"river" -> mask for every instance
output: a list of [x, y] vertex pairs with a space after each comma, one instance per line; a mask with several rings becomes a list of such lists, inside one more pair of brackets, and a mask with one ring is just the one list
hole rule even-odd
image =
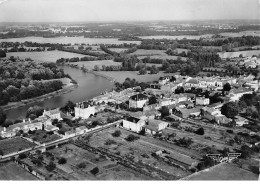
[[69, 74], [74, 80], [76, 80], [79, 86], [71, 92], [55, 97], [45, 100], [46, 101], [31, 104], [21, 107], [7, 111], [6, 110], [7, 118], [14, 120], [18, 118], [24, 118], [27, 110], [30, 106], [38, 105], [50, 109], [60, 107], [66, 104], [67, 101], [78, 102], [93, 98], [94, 97], [107, 90], [107, 91], [111, 91], [113, 86], [113, 83], [106, 79], [102, 77], [87, 73], [82, 72], [81, 70], [72, 68], [65, 66], [61, 66], [65, 73]]

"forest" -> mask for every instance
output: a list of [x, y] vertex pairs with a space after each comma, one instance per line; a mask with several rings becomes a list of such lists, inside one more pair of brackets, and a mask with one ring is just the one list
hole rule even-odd
[[1, 60], [0, 63], [0, 105], [5, 105], [9, 102], [15, 102], [36, 97], [52, 92], [56, 91], [62, 88], [63, 85], [61, 81], [56, 79], [64, 78], [65, 77], [69, 77], [69, 75], [66, 75], [62, 69], [58, 69], [55, 63], [38, 63], [30, 61], [21, 61]]

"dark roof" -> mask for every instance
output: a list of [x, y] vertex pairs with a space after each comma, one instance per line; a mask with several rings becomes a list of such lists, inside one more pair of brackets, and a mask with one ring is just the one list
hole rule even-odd
[[131, 99], [137, 101], [144, 100], [148, 99], [148, 96], [145, 95], [140, 93], [141, 94], [137, 94], [130, 97]]
[[135, 117], [130, 116], [126, 118], [126, 120], [131, 122], [136, 123], [139, 121], [140, 121], [140, 119]]

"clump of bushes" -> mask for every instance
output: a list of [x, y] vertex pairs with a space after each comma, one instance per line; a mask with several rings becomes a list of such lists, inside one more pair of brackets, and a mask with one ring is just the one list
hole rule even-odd
[[77, 164], [77, 167], [82, 169], [85, 168], [86, 168], [86, 163], [84, 162], [80, 162], [82, 163]]
[[127, 141], [132, 142], [139, 139], [141, 137], [137, 136], [136, 136], [132, 134], [128, 135], [125, 139]]
[[198, 129], [197, 130], [195, 133], [199, 135], [204, 135], [204, 129], [201, 127]]
[[66, 158], [62, 157], [58, 160], [58, 164], [62, 164], [60, 165], [65, 164], [67, 163], [67, 162]]
[[109, 139], [105, 142], [105, 145], [110, 145], [115, 144], [117, 143], [113, 140]]
[[114, 137], [120, 137], [122, 133], [121, 132], [120, 130], [117, 130], [113, 132], [112, 135]]

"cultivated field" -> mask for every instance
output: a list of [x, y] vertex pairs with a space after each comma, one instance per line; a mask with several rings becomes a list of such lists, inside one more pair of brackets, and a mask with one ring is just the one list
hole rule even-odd
[[[88, 151], [80, 148], [72, 144], [66, 144], [59, 148], [54, 149], [49, 151], [56, 157], [63, 157], [67, 159], [67, 163], [62, 165], [57, 164], [58, 170], [55, 170], [59, 173], [63, 172], [68, 174], [68, 175], [75, 180], [147, 180], [151, 178], [136, 172], [130, 169], [118, 164], [110, 159], [105, 157]], [[94, 175], [89, 171], [96, 167], [100, 168], [98, 174]], [[85, 166], [83, 167], [78, 167], [79, 163]]]
[[[157, 140], [149, 136], [138, 136], [141, 138], [130, 143], [124, 139], [130, 134], [135, 134], [124, 129], [118, 128], [111, 128], [93, 135], [90, 139], [90, 146], [98, 148], [103, 148], [107, 149], [111, 152], [125, 157], [131, 157], [135, 162], [142, 161], [142, 162], [153, 166], [162, 170], [163, 171], [168, 172], [178, 177], [183, 177], [191, 174], [190, 171], [168, 164], [161, 160], [154, 158], [151, 154], [161, 150], [162, 152], [163, 150], [167, 151], [172, 163], [188, 168], [194, 164], [198, 162], [198, 160], [189, 156], [185, 154], [186, 150], [180, 147], [176, 150], [176, 146], [164, 141]], [[111, 134], [116, 130], [120, 130], [122, 134], [120, 137], [113, 137]], [[111, 140], [115, 142], [109, 146], [106, 142]], [[196, 154], [193, 153], [189, 153], [195, 156], [196, 158]]]
[[0, 165], [0, 180], [40, 180], [28, 172], [23, 169], [15, 163], [13, 162], [9, 162]]
[[15, 137], [13, 138], [2, 140], [0, 140], [0, 149], [3, 151], [4, 155], [5, 155], [16, 152], [29, 148], [34, 146], [35, 144], [19, 137]]
[[195, 174], [184, 179], [187, 180], [258, 180], [258, 176], [248, 171], [237, 167], [236, 165], [227, 163], [222, 163], [211, 168], [207, 169]]
[[135, 79], [140, 82], [149, 82], [158, 81], [159, 78], [163, 76], [169, 75], [170, 76], [175, 74], [173, 73], [166, 74], [162, 72], [160, 72], [157, 74], [153, 74], [139, 75], [139, 72], [135, 71], [99, 71], [98, 73], [110, 78], [118, 82], [124, 82], [124, 80], [128, 77], [132, 79], [134, 78]]
[[249, 51], [245, 51], [231, 52], [222, 52], [218, 53], [221, 58], [230, 58], [239, 57], [240, 54], [244, 55], [242, 56], [244, 57], [248, 57], [246, 56], [252, 57], [254, 55], [260, 55], [260, 50], [253, 50]]
[[127, 48], [109, 48], [109, 50], [114, 51], [118, 53], [122, 52], [127, 50]]
[[67, 64], [79, 65], [77, 66], [82, 67], [84, 64], [85, 68], [87, 68], [89, 70], [93, 70], [95, 65], [97, 65], [101, 70], [103, 65], [108, 66], [114, 65], [115, 66], [121, 65], [121, 63], [119, 62], [115, 62], [112, 60], [100, 60], [98, 61], [85, 61], [75, 62], [69, 63]]
[[31, 59], [36, 61], [51, 62], [56, 62], [57, 59], [64, 58], [69, 58], [78, 57], [80, 58], [88, 55], [84, 55], [73, 53], [66, 52], [62, 51], [58, 51], [56, 50], [54, 51], [36, 52], [15, 52], [7, 53], [7, 57], [13, 56], [15, 57], [19, 57], [20, 59], [31, 58]]

